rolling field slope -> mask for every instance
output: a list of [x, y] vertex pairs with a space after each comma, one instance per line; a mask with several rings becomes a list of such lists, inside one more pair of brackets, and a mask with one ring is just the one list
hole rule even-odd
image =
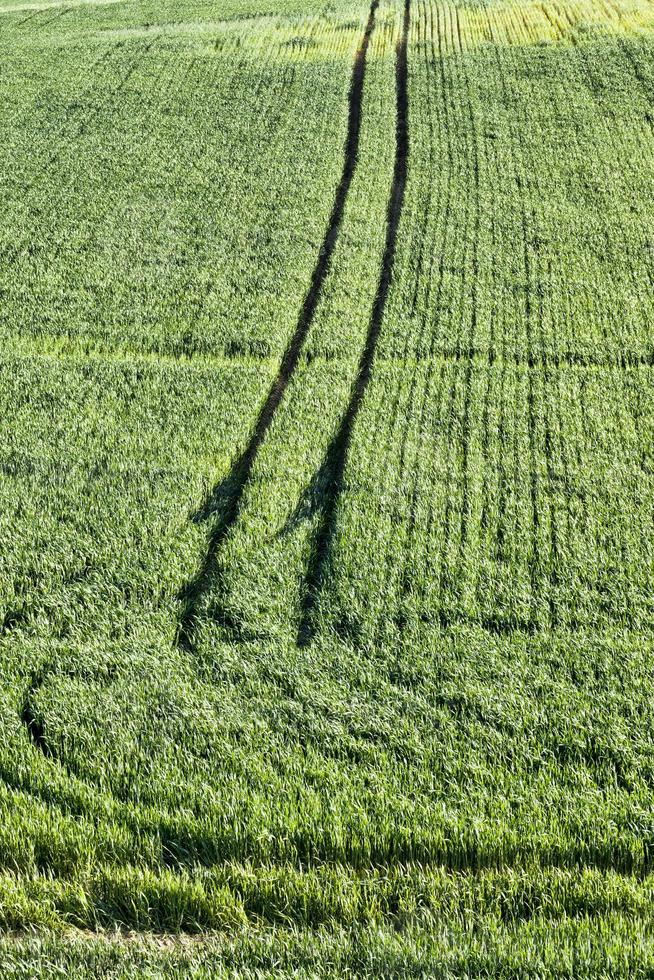
[[0, 971], [3, 976], [650, 976], [654, 965], [654, 5], [650, 0], [378, 0], [0, 0]]

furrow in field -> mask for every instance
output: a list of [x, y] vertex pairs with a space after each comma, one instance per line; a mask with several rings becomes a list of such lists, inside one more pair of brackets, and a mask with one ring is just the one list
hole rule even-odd
[[[624, 351], [613, 358], [604, 356], [601, 351], [587, 355], [574, 352], [546, 353], [535, 356], [514, 352], [497, 353], [459, 346], [450, 350], [443, 347], [417, 356], [408, 349], [409, 343], [407, 338], [407, 349], [394, 357], [378, 356], [376, 360], [381, 365], [400, 364], [408, 370], [417, 365], [432, 365], [435, 371], [443, 363], [461, 364], [471, 362], [479, 366], [512, 365], [536, 371], [545, 369], [572, 368], [582, 371], [625, 371], [635, 368], [654, 368], [654, 346], [650, 354]], [[273, 355], [221, 354], [217, 353], [169, 354], [162, 352], [135, 351], [115, 345], [105, 348], [100, 346], [86, 347], [64, 339], [24, 338], [12, 345], [11, 356], [17, 359], [39, 358], [69, 362], [82, 362], [131, 363], [181, 368], [196, 367], [222, 368], [240, 365], [268, 369], [277, 363]], [[333, 355], [317, 351], [311, 354], [311, 363], [332, 364]], [[419, 416], [430, 403], [427, 396], [415, 408]], [[394, 420], [397, 414], [393, 410], [389, 417]], [[424, 318], [422, 330], [426, 330], [427, 324]], [[438, 293], [434, 303], [438, 307]]]
[[189, 356], [181, 353], [177, 355], [160, 352], [134, 351], [115, 345], [105, 348], [100, 346], [88, 348], [74, 343], [54, 342], [49, 338], [39, 338], [39, 343], [30, 338], [12, 344], [11, 358], [17, 360], [42, 359], [46, 361], [57, 361], [74, 363], [93, 362], [113, 364], [156, 366], [184, 370], [190, 368], [214, 368], [219, 370], [239, 366], [257, 367], [267, 372], [272, 371], [278, 365], [278, 359], [272, 356], [241, 355], [235, 354], [231, 355], [204, 353]]
[[25, 727], [34, 746], [46, 756], [50, 755], [50, 748], [45, 736], [43, 724], [34, 708], [33, 699], [37, 693], [42, 684], [42, 678], [36, 676], [30, 684], [25, 695], [20, 715], [21, 722]]

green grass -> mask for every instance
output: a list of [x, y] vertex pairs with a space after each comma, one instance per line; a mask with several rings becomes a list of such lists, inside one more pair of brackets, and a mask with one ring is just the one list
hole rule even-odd
[[[651, 920], [654, 874], [654, 386], [654, 102], [654, 9], [648, 2], [457, 3], [381, 0], [366, 52], [356, 158], [343, 161], [352, 122], [352, 73], [371, 10], [358, 0], [233, 0], [220, 6], [167, 0], [51, 3], [0, 1], [0, 442], [0, 972], [7, 977], [62, 976], [648, 976], [654, 969]], [[287, 369], [311, 283], [318, 291], [296, 364]], [[398, 195], [403, 124], [408, 142], [406, 188]], [[393, 200], [400, 215], [396, 237], [387, 228]], [[341, 213], [333, 206], [351, 164]], [[401, 58], [406, 15], [407, 76]]]
[[387, 932], [375, 928], [335, 929], [278, 929], [263, 931], [252, 927], [198, 940], [192, 937], [176, 939], [108, 933], [92, 938], [80, 934], [64, 937], [13, 937], [0, 945], [0, 964], [6, 977], [34, 980], [73, 975], [82, 978], [203, 978], [284, 978], [425, 977], [443, 979], [472, 977], [489, 978], [538, 977], [552, 973], [558, 977], [611, 978], [621, 973], [630, 976], [644, 975], [651, 962], [651, 924], [639, 916], [630, 920], [612, 913], [599, 923], [586, 920], [558, 923], [555, 942], [550, 924], [527, 922], [518, 927], [489, 924], [484, 928], [469, 929], [435, 922]]

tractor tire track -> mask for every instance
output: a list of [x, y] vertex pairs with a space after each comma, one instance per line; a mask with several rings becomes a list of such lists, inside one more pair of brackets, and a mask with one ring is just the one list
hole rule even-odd
[[20, 719], [25, 728], [35, 748], [48, 758], [52, 755], [45, 734], [44, 725], [34, 705], [34, 699], [46, 680], [46, 675], [38, 674], [33, 676], [24, 698], [20, 714]]
[[249, 441], [226, 478], [213, 488], [200, 511], [194, 516], [197, 521], [219, 514], [219, 519], [210, 537], [203, 562], [198, 572], [182, 593], [183, 610], [178, 624], [177, 645], [187, 651], [193, 648], [191, 633], [201, 599], [210, 589], [214, 581], [217, 556], [227, 535], [237, 520], [244, 492], [250, 478], [254, 462], [297, 365], [327, 277], [339, 235], [345, 207], [358, 159], [358, 155], [367, 54], [371, 36], [374, 29], [379, 0], [372, 0], [365, 29], [354, 58], [348, 98], [348, 117], [344, 164], [327, 228], [294, 333], [283, 357], [277, 374], [261, 409]]
[[306, 647], [313, 639], [315, 629], [315, 612], [333, 548], [334, 525], [337, 506], [344, 484], [344, 476], [354, 427], [372, 372], [372, 368], [391, 283], [396, 253], [399, 225], [403, 207], [407, 180], [409, 147], [408, 136], [408, 59], [407, 55], [410, 19], [410, 0], [405, 0], [402, 29], [396, 48], [396, 140], [394, 170], [387, 211], [387, 231], [380, 276], [365, 343], [349, 403], [339, 428], [327, 452], [326, 459], [331, 478], [314, 547], [307, 572], [297, 642], [300, 647]]

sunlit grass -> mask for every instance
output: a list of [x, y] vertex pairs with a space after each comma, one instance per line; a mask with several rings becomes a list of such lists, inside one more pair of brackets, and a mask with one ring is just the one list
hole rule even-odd
[[[8, 977], [146, 970], [154, 975], [515, 976], [633, 976], [651, 969], [654, 634], [654, 307], [653, 126], [654, 58], [649, 2], [445, 4], [411, 0], [408, 53], [408, 170], [383, 317], [347, 445], [337, 444], [361, 375], [388, 237], [386, 225], [397, 175], [400, 4], [386, 0], [372, 13], [356, 153], [345, 165], [343, 151], [352, 118], [352, 72], [370, 10], [362, 3], [242, 0], [226, 3], [139, 0], [133, 3], [1, 6], [0, 277], [0, 850], [0, 965]], [[242, 482], [239, 468], [327, 247], [330, 257], [300, 351]], [[351, 163], [334, 242], [326, 241], [337, 189]], [[38, 938], [12, 935], [35, 926]]]

